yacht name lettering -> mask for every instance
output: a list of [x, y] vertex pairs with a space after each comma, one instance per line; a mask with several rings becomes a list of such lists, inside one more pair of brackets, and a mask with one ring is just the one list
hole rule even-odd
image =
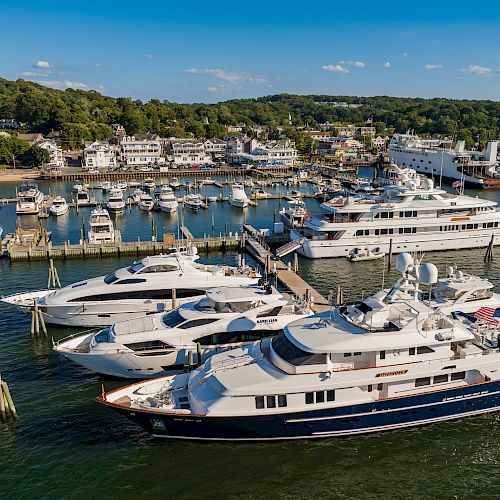
[[399, 371], [383, 372], [376, 374], [376, 377], [384, 377], [391, 376], [400, 375], [404, 374], [408, 372], [408, 370], [397, 370]]
[[268, 319], [258, 319], [257, 322], [258, 324], [265, 323], [274, 323], [278, 321], [278, 319], [276, 318], [270, 318]]

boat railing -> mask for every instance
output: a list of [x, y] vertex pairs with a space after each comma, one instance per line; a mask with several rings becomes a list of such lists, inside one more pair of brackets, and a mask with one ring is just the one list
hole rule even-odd
[[235, 368], [238, 366], [244, 365], [251, 361], [252, 357], [246, 354], [244, 355], [238, 356], [234, 358], [224, 359], [218, 361], [212, 362], [210, 367], [209, 374], [220, 370], [225, 370]]
[[52, 339], [54, 345], [59, 345], [75, 338], [86, 335], [95, 334], [99, 333], [103, 329], [101, 328], [94, 328], [96, 329], [91, 329], [77, 332], [57, 340]]

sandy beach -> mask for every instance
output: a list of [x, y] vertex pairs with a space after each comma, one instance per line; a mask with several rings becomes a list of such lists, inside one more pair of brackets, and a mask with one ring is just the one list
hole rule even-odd
[[14, 171], [0, 172], [0, 182], [21, 182], [27, 180], [32, 180], [36, 178], [39, 174], [39, 172], [34, 170], [29, 170], [21, 171], [18, 170]]

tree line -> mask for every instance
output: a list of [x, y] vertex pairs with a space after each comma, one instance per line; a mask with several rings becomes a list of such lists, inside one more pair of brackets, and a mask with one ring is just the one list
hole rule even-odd
[[[164, 137], [222, 137], [228, 134], [226, 126], [244, 122], [249, 136], [255, 135], [248, 127], [254, 125], [266, 125], [273, 135], [278, 127], [285, 127], [284, 134], [297, 141], [299, 149], [308, 150], [311, 144], [309, 139], [289, 125], [289, 115], [294, 126], [315, 126], [324, 122], [362, 125], [368, 118], [372, 118], [378, 134], [384, 135], [411, 129], [422, 135], [444, 135], [464, 139], [468, 147], [484, 147], [486, 140], [500, 138], [500, 101], [403, 98], [385, 96], [367, 97], [280, 94], [253, 99], [237, 99], [215, 104], [182, 104], [156, 99], [144, 102], [126, 97], [112, 98], [93, 91], [68, 89], [64, 91], [46, 88], [36, 83], [23, 80], [11, 81], [0, 78], [0, 117], [11, 118], [26, 123], [29, 130], [46, 134], [52, 130], [61, 131], [63, 144], [67, 149], [78, 148], [87, 140], [104, 140], [112, 135], [112, 124], [121, 123], [129, 134], [150, 132], [157, 133]], [[334, 104], [339, 101], [361, 107], [339, 107]]]

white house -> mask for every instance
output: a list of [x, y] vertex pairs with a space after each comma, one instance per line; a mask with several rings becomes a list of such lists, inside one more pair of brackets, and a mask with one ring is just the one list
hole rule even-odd
[[224, 154], [226, 150], [226, 141], [216, 138], [211, 139], [204, 140], [204, 146], [206, 153], [213, 155], [217, 155]]
[[162, 155], [162, 146], [159, 140], [150, 140], [146, 139], [142, 140], [138, 140], [133, 136], [125, 136], [120, 142], [120, 159], [125, 165], [136, 166], [148, 166], [159, 165], [165, 163], [165, 159]]
[[48, 165], [50, 167], [64, 167], [64, 160], [62, 148], [58, 147], [53, 141], [46, 140], [35, 143], [35, 147], [45, 149], [49, 152], [50, 157], [50, 161]]
[[289, 141], [271, 141], [264, 144], [254, 139], [244, 143], [243, 152], [235, 154], [233, 152], [233, 157], [232, 161], [236, 161], [244, 163], [252, 163], [260, 165], [275, 165], [292, 166], [295, 162], [297, 155], [297, 150], [293, 147]]
[[116, 148], [107, 142], [95, 141], [91, 143], [87, 143], [84, 149], [84, 160], [83, 167], [88, 169], [93, 168], [102, 168], [115, 167], [117, 163], [116, 160]]
[[212, 158], [205, 148], [205, 144], [202, 140], [192, 139], [171, 139], [168, 145], [168, 152], [170, 160], [176, 165], [190, 165], [212, 163]]

